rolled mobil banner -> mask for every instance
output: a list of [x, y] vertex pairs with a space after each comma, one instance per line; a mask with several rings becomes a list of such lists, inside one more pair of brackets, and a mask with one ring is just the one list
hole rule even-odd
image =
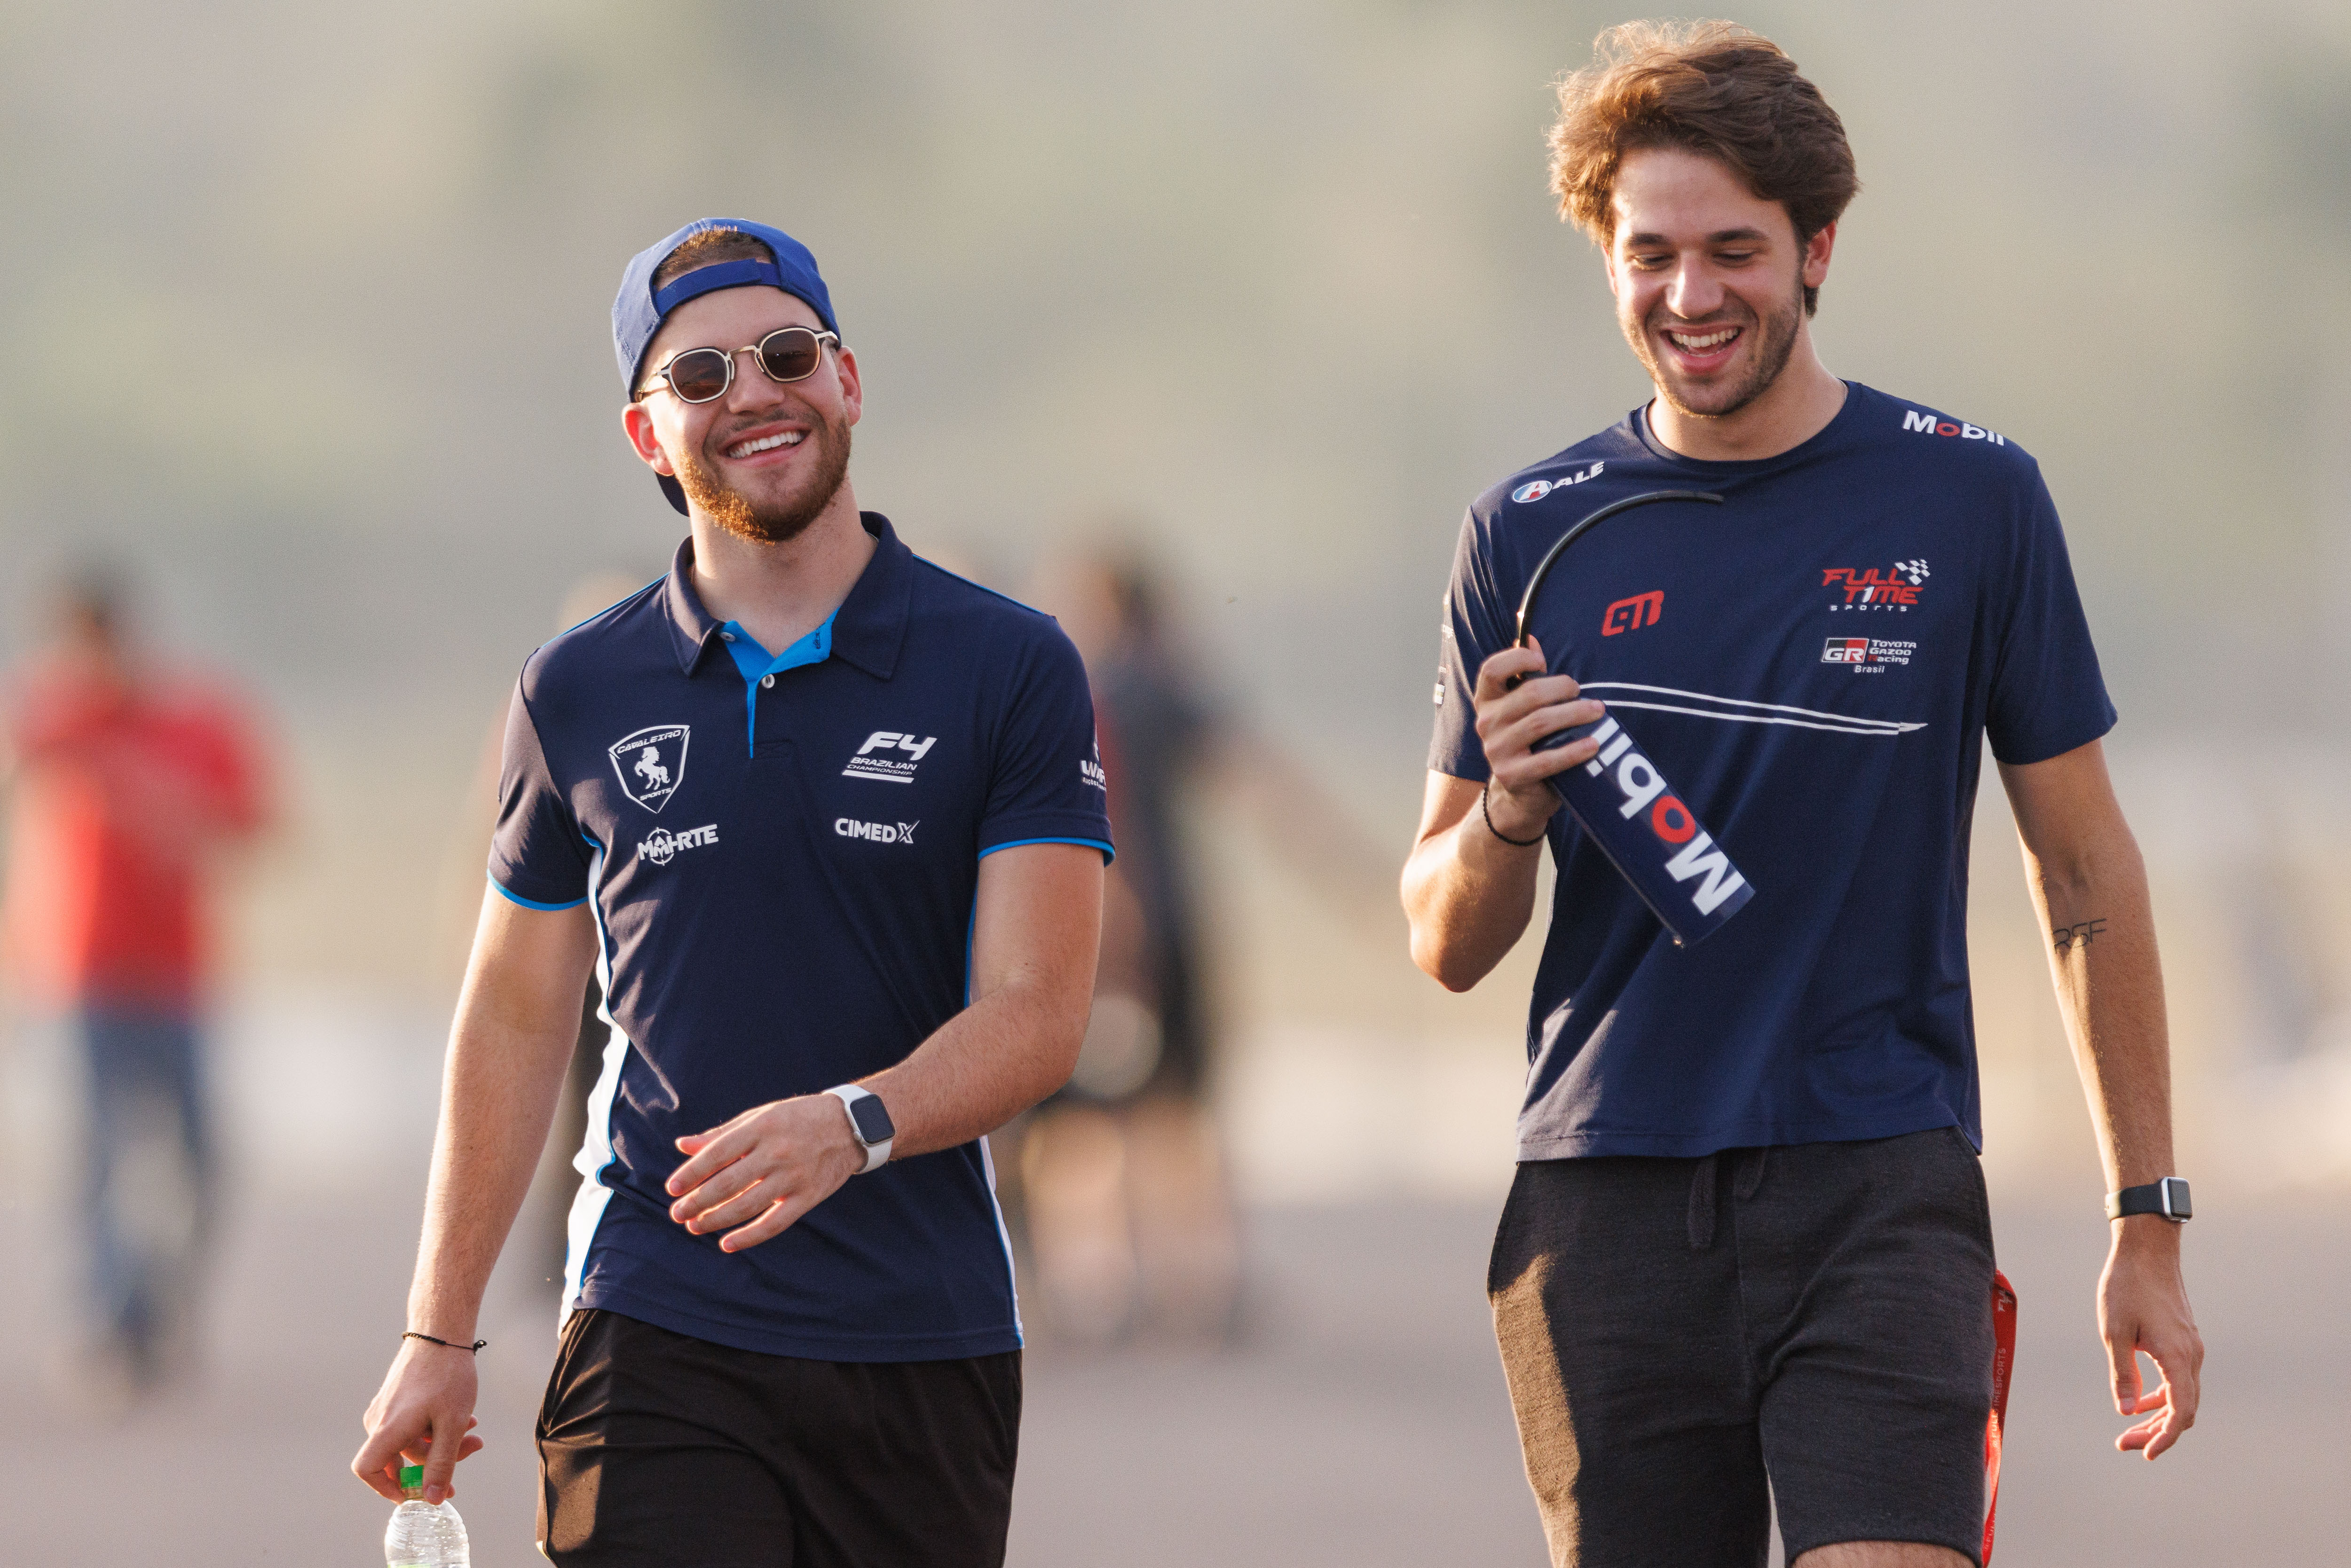
[[[1580, 826], [1660, 920], [1677, 946], [1692, 946], [1718, 930], [1753, 898], [1754, 889], [1616, 718], [1608, 714], [1596, 723], [1570, 727], [1541, 738], [1531, 749], [1551, 750], [1590, 736], [1599, 740], [1601, 748], [1591, 761], [1549, 780]], [[1576, 522], [1546, 554], [1531, 577], [1517, 614], [1517, 644], [1527, 644], [1529, 616], [1542, 583], [1566, 549], [1603, 520], [1635, 507], [1667, 501], [1722, 502], [1719, 495], [1687, 490], [1643, 493], [1605, 506]]]

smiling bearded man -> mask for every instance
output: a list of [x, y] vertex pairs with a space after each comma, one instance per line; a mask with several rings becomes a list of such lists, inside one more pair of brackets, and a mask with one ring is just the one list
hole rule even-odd
[[[1993, 431], [1831, 375], [1808, 329], [1856, 175], [1839, 119], [1779, 48], [1743, 27], [1633, 23], [1602, 37], [1599, 62], [1562, 82], [1552, 177], [1564, 211], [1601, 244], [1621, 326], [1657, 393], [1622, 423], [1503, 481], [1472, 504], [1447, 595], [1425, 815], [1403, 882], [1416, 961], [1451, 990], [1477, 985], [1529, 925], [1544, 842], [1559, 873], [1530, 1015], [1517, 1176], [1497, 1234], [1488, 1283], [1530, 1476], [1558, 1564], [1762, 1565], [1773, 1504], [1795, 1568], [1968, 1563], [1988, 1550], [1983, 1458], [1993, 1384], [1993, 1266], [1965, 947], [1969, 827], [1987, 737], [2014, 810], [2107, 1172], [2113, 1237], [2098, 1303], [2126, 1449], [2162, 1454], [2194, 1420], [2201, 1352], [2179, 1268], [2187, 1186], [2173, 1176], [2163, 997], [2144, 871], [2107, 781], [2099, 739], [2114, 723], [2050, 496], [2032, 458]], [[1576, 768], [1616, 780], [1628, 821], [1675, 780], [1646, 821], [1670, 854], [1705, 821], [1751, 887], [1751, 913], [1682, 946], [1562, 804], [1552, 781]], [[1539, 562], [1582, 516], [1658, 490], [1719, 497], [1719, 507], [1658, 503], [1591, 534], [1527, 614], [1528, 647], [1513, 622]], [[1666, 871], [1688, 880], [1717, 841], [1697, 840]], [[2142, 1393], [2137, 1350], [2167, 1380]]]
[[408, 1325], [352, 1468], [388, 1498], [409, 1459], [426, 1500], [445, 1498], [473, 1437], [475, 1325], [489, 1273], [537, 1163], [593, 964], [611, 1030], [579, 1156], [558, 1361], [539, 1416], [540, 1550], [560, 1568], [788, 1563], [805, 1568], [998, 1568], [1005, 1553], [1021, 1401], [1019, 1316], [985, 1135], [1063, 1083], [1074, 1064], [1091, 999], [1110, 831], [1084, 667], [1054, 622], [914, 557], [882, 514], [860, 510], [846, 471], [863, 386], [812, 256], [780, 230], [717, 218], [687, 225], [632, 261], [612, 313], [627, 439], [689, 526], [668, 575], [541, 647], [525, 663], [510, 709], [487, 893], [456, 1018]]

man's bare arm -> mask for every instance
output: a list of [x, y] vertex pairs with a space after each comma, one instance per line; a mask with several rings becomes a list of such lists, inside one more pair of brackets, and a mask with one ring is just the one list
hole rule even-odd
[[[894, 1126], [893, 1160], [956, 1146], [992, 1131], [1065, 1082], [1075, 1064], [1090, 1008], [1101, 928], [1103, 873], [1101, 852], [1085, 845], [1046, 843], [1006, 849], [980, 862], [974, 924], [971, 978], [973, 1001], [896, 1066], [860, 1081], [886, 1105]], [[864, 1157], [838, 1100], [820, 1092], [754, 1107], [717, 1128], [677, 1141], [688, 1158], [669, 1178], [673, 1218], [696, 1235], [723, 1230], [721, 1248], [737, 1252], [781, 1233], [858, 1172]]]
[[[2048, 944], [2058, 1001], [2085, 1092], [2109, 1189], [2143, 1185], [2177, 1173], [2173, 1164], [2168, 1047], [2160, 967], [2143, 861], [2112, 790], [2099, 742], [2042, 762], [2000, 768], [2019, 826], [2027, 880]], [[2111, 1221], [2112, 1244], [2099, 1294], [2101, 1333], [2110, 1354], [2117, 1408], [2126, 1416], [2147, 1416], [2116, 1439], [2122, 1450], [2142, 1449], [2150, 1460], [2178, 1441], [2196, 1417], [2203, 1348], [2188, 1302], [2179, 1261], [2180, 1228], [2158, 1215]], [[2162, 1387], [2143, 1394], [2135, 1353], [2144, 1349], [2166, 1378]]]
[[[549, 1130], [559, 1089], [577, 1039], [580, 1002], [593, 957], [595, 928], [585, 905], [554, 913], [522, 908], [491, 888], [486, 895], [449, 1045], [422, 1240], [409, 1299], [407, 1328], [460, 1345], [471, 1343], [487, 1281], [529, 1185]], [[397, 1469], [402, 1458], [424, 1464], [427, 1500], [447, 1498], [456, 1461], [481, 1445], [470, 1433], [476, 1388], [472, 1354], [405, 1338], [364, 1418], [369, 1436], [352, 1462], [352, 1471], [387, 1499], [398, 1500]]]
[[1450, 991], [1467, 991], [1491, 971], [1519, 939], [1531, 916], [1542, 833], [1561, 803], [1549, 778], [1590, 760], [1598, 746], [1589, 737], [1545, 753], [1530, 749], [1543, 736], [1600, 717], [1602, 705], [1581, 697], [1575, 683], [1567, 676], [1545, 676], [1543, 654], [1539, 645], [1504, 650], [1484, 662], [1474, 695], [1478, 729], [1491, 774], [1491, 786], [1433, 772], [1428, 778], [1420, 828], [1402, 876], [1401, 898], [1410, 924], [1415, 963]]

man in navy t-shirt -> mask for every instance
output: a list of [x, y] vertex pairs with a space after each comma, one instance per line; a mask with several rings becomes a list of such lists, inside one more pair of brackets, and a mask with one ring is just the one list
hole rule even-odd
[[[1848, 1564], [1977, 1561], [1987, 1549], [1984, 1457], [1995, 1348], [1991, 1238], [1976, 1152], [1982, 1137], [1965, 938], [1969, 831], [1986, 738], [2013, 804], [2117, 1211], [2099, 1306], [2128, 1449], [2161, 1454], [2194, 1419], [2200, 1348], [2180, 1278], [2162, 996], [2144, 873], [2107, 782], [2099, 740], [2114, 722], [2053, 508], [2034, 461], [2002, 434], [1831, 375], [1808, 329], [1855, 177], [1841, 124], [1774, 45], [1730, 24], [1632, 25], [1604, 37], [1601, 60], [1562, 84], [1553, 173], [1563, 208], [1602, 244], [1622, 326], [1657, 392], [1622, 423], [1504, 480], [1471, 505], [1447, 596], [1426, 809], [1404, 886], [1416, 961], [1450, 989], [1476, 985], [1530, 923], [1543, 843], [1559, 873], [1531, 1010], [1519, 1173], [1497, 1237], [1489, 1286], [1529, 1468], [1559, 1563], [1762, 1563], [1773, 1497], [1791, 1562]], [[1693, 912], [1678, 942], [1552, 787], [1576, 768], [1653, 848]], [[1538, 563], [1579, 517], [1656, 490], [1720, 497], [1648, 504], [1600, 523], [1564, 555], [1517, 626]], [[2167, 1382], [2142, 1395], [2134, 1354], [2145, 1349]]]
[[859, 511], [846, 472], [862, 386], [812, 256], [786, 234], [740, 220], [700, 221], [634, 259], [613, 310], [629, 439], [691, 527], [667, 576], [540, 648], [525, 664], [509, 716], [488, 891], [455, 1025], [408, 1333], [375, 1404], [355, 1471], [392, 1497], [400, 1457], [424, 1464], [424, 1496], [445, 1497], [473, 1423], [475, 1326], [484, 1288], [544, 1139], [592, 962], [611, 1030], [578, 1166], [559, 1354], [539, 1421], [541, 1550], [558, 1564], [1002, 1563], [1020, 1407], [1019, 1321], [985, 1134], [1063, 1082], [1074, 1063], [1091, 994], [1110, 825], [1084, 668], [1053, 622], [915, 558], [880, 514]]

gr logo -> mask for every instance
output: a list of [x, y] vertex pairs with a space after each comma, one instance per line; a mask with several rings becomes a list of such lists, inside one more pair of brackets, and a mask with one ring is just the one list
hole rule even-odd
[[880, 843], [902, 843], [912, 846], [918, 822], [874, 823], [844, 818], [836, 820], [833, 828], [837, 835]]

